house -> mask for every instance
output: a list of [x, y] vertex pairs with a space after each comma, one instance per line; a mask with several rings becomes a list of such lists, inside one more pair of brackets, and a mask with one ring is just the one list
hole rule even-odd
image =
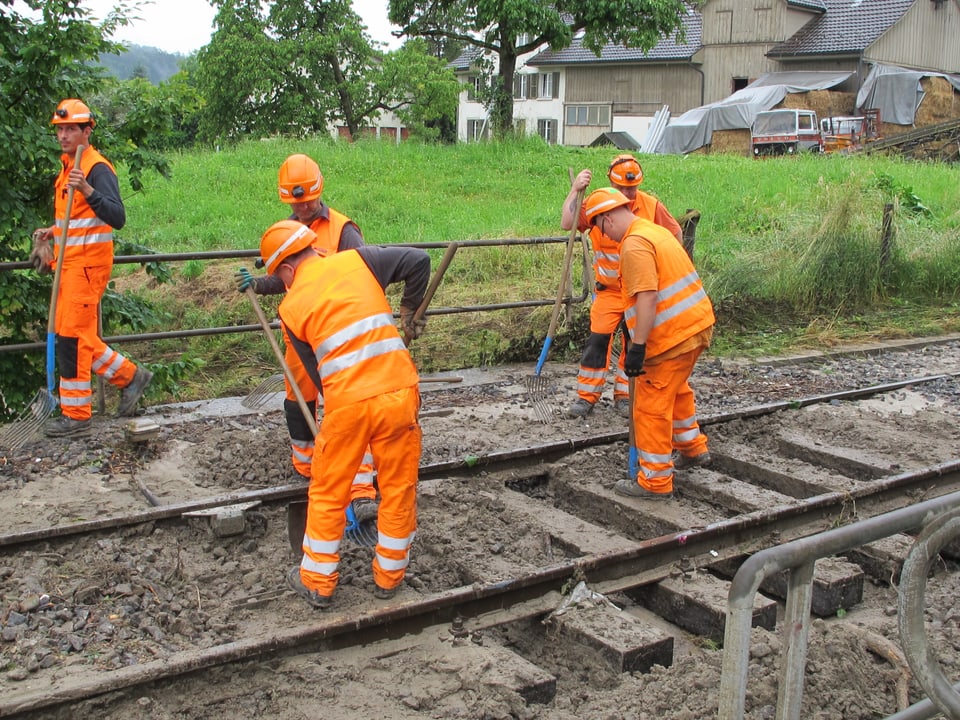
[[[682, 20], [684, 31], [680, 37], [665, 38], [647, 53], [609, 44], [598, 56], [584, 47], [579, 34], [570, 47], [555, 51], [548, 48], [519, 59], [514, 109], [518, 130], [541, 135], [547, 142], [578, 146], [587, 146], [605, 132], [627, 133], [641, 141], [664, 105], [673, 117], [726, 98], [763, 76], [779, 73], [842, 73], [845, 78], [831, 89], [856, 97], [873, 66], [884, 65], [948, 75], [960, 73], [960, 0], [707, 0], [699, 11], [689, 10]], [[462, 94], [458, 115], [458, 137], [462, 140], [478, 139], [486, 133], [486, 111], [473, 92]], [[466, 52], [452, 66], [463, 82], [476, 81], [476, 53]]]

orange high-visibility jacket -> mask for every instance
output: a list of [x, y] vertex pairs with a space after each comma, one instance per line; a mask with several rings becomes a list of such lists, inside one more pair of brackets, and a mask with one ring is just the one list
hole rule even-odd
[[[620, 252], [620, 243], [615, 241], [601, 233], [598, 226], [589, 227], [584, 211], [582, 204], [578, 228], [582, 231], [589, 230], [594, 257], [593, 265], [596, 283], [610, 289], [616, 289], [619, 270]], [[638, 191], [630, 206], [635, 215], [650, 221], [667, 229], [679, 240], [682, 234], [679, 224], [658, 199], [646, 193]]]
[[322, 255], [331, 255], [339, 251], [342, 230], [346, 224], [351, 222], [351, 219], [327, 206], [329, 218], [321, 216], [312, 221], [308, 227], [315, 233], [317, 238], [313, 246]]
[[[81, 192], [75, 192], [69, 221], [66, 245], [63, 262], [64, 268], [72, 266], [90, 266], [113, 265], [113, 235], [111, 227], [98, 217]], [[64, 153], [62, 157], [63, 167], [55, 182], [55, 214], [56, 226], [62, 234], [64, 226], [67, 202], [69, 191], [68, 185], [69, 173], [73, 166], [74, 158]], [[95, 165], [103, 162], [115, 173], [113, 165], [92, 146], [88, 146], [82, 151], [80, 169], [88, 176]], [[58, 256], [59, 239], [54, 244], [54, 258]]]
[[309, 258], [298, 266], [294, 281], [279, 307], [279, 315], [300, 357], [307, 355], [304, 364], [323, 394], [326, 412], [331, 412], [345, 405], [404, 388], [418, 385], [419, 379], [415, 366], [394, 322], [391, 307], [378, 280], [355, 249], [324, 257]]
[[[642, 242], [641, 238], [653, 244], [658, 277], [658, 290], [655, 321], [646, 343], [646, 357], [655, 357], [710, 327], [716, 322], [711, 303], [703, 288], [702, 281], [682, 246], [667, 230], [645, 219], [638, 219], [631, 224], [622, 241], [625, 249], [628, 243]], [[625, 319], [632, 340], [637, 318], [632, 298], [624, 297], [624, 302], [629, 303], [625, 312]]]

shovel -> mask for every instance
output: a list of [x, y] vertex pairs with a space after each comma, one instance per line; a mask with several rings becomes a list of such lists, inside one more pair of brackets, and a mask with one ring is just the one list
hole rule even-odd
[[[2, 434], [0, 445], [15, 450], [31, 439], [41, 428], [58, 404], [54, 391], [55, 383], [55, 317], [66, 244], [75, 191], [71, 185], [68, 190], [64, 226], [58, 242], [58, 253], [52, 285], [46, 340], [46, 388], [39, 391], [21, 414]], [[84, 146], [80, 145], [76, 150], [74, 167], [79, 167]]]
[[[573, 249], [576, 243], [578, 230], [576, 219], [566, 246], [562, 273], [557, 294], [544, 344], [537, 362], [534, 375], [526, 378], [526, 387], [528, 398], [532, 404], [540, 422], [544, 424], [550, 424], [554, 413], [546, 399], [546, 393], [549, 388], [546, 379], [541, 376], [541, 372], [551, 347], [564, 297], [566, 293], [573, 253]], [[583, 195], [582, 191], [577, 194], [577, 206], [582, 205]], [[571, 168], [570, 173], [572, 183], [573, 177], [573, 172]]]

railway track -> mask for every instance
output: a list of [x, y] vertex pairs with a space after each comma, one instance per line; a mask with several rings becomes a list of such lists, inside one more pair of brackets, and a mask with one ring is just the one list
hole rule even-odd
[[[577, 434], [558, 421], [560, 437], [530, 426], [532, 443], [465, 452], [449, 438], [427, 450], [421, 472], [419, 532], [407, 582], [398, 597], [385, 603], [370, 597], [369, 548], [347, 547], [341, 563], [342, 579], [332, 612], [314, 613], [277, 580], [296, 559], [287, 542], [284, 505], [306, 491], [301, 481], [196, 497], [114, 515], [19, 528], [0, 536], [0, 583], [6, 607], [2, 619], [0, 717], [67, 717], [74, 713], [131, 718], [131, 708], [157, 718], [197, 690], [227, 678], [201, 716], [235, 714], [237, 704], [283, 718], [262, 682], [249, 683], [250, 674], [277, 672], [277, 687], [290, 684], [288, 672], [304, 674], [304, 665], [346, 669], [360, 657], [365, 671], [399, 655], [429, 674], [441, 658], [463, 682], [494, 666], [504, 670], [482, 686], [505, 689], [529, 708], [555, 703], [564, 665], [547, 651], [585, 656], [611, 678], [704, 657], [701, 648], [722, 641], [723, 600], [729, 579], [743, 559], [759, 550], [960, 490], [955, 371], [836, 391], [701, 413], [715, 462], [686, 472], [676, 480], [677, 501], [666, 503], [620, 498], [610, 491], [627, 464], [626, 433], [611, 412]], [[838, 558], [815, 606], [822, 615], [853, 612], [873, 580], [880, 588], [896, 577], [911, 538], [901, 536]], [[478, 424], [523, 406], [506, 379], [426, 400], [427, 413], [446, 403], [463, 415], [452, 421]], [[757, 607], [756, 623], [772, 632], [783, 607], [775, 586]], [[128, 450], [123, 462], [142, 478], [149, 460], [171, 461], [142, 447]], [[385, 691], [400, 698], [397, 717], [416, 717], [427, 700]], [[574, 587], [586, 595], [587, 611], [572, 602]], [[308, 697], [313, 704], [336, 697], [323, 689]], [[482, 412], [477, 398], [493, 399], [493, 410]], [[163, 445], [182, 455], [182, 448], [169, 438]], [[343, 688], [357, 680], [344, 669]], [[220, 518], [215, 509], [234, 506]]]

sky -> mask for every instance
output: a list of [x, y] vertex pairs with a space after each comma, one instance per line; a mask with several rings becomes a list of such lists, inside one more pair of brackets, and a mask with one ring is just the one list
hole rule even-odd
[[[121, 42], [159, 48], [167, 52], [187, 54], [197, 50], [210, 41], [215, 10], [206, 0], [150, 0], [135, 14], [142, 18], [120, 29], [113, 39]], [[375, 40], [385, 44], [388, 49], [396, 49], [401, 42], [390, 35], [390, 31], [396, 28], [387, 21], [387, 0], [353, 0], [354, 9], [368, 28], [368, 34]], [[97, 20], [101, 20], [115, 5], [115, 0], [81, 0], [81, 4], [88, 9]]]

